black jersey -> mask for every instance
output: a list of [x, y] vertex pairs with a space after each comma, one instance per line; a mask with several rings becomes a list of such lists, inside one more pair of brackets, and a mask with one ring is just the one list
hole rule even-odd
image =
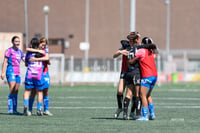
[[[131, 84], [136, 85], [140, 85], [140, 80], [141, 76], [140, 67], [139, 60], [137, 60], [132, 64], [128, 64], [128, 71], [126, 75], [125, 80], [127, 85]], [[140, 47], [137, 47], [140, 45], [134, 45], [130, 47], [131, 48], [127, 50], [129, 51], [128, 60], [129, 60], [133, 59], [135, 56], [135, 54]]]
[[[138, 46], [140, 45], [134, 45], [130, 47], [131, 48], [127, 50], [129, 51], [128, 60], [129, 60], [133, 59], [135, 56], [135, 54], [140, 47]], [[139, 60], [136, 60], [133, 64], [129, 64], [128, 66], [128, 70], [129, 72], [132, 71], [140, 71], [140, 69]]]

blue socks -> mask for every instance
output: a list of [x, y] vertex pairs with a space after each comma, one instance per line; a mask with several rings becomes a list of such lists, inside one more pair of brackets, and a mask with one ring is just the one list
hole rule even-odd
[[[49, 107], [49, 96], [45, 96], [43, 97], [44, 111], [47, 111]], [[32, 110], [34, 102], [34, 98], [30, 97], [29, 100], [29, 105], [28, 103], [29, 109], [29, 111], [32, 112]], [[37, 103], [37, 110], [41, 110], [42, 106], [42, 102], [38, 102], [40, 103]]]
[[8, 94], [8, 112], [10, 113], [17, 112], [18, 96], [18, 94]]
[[13, 113], [13, 94], [8, 94], [8, 111], [9, 113]]
[[29, 99], [24, 99], [24, 107], [28, 107], [28, 102], [29, 104], [28, 100]]
[[13, 112], [17, 112], [17, 108], [18, 100], [18, 94], [13, 94], [13, 100], [12, 98], [13, 102]]
[[[32, 112], [33, 105], [34, 101], [34, 98], [29, 98], [29, 101], [28, 99], [24, 99], [24, 105], [25, 107], [29, 107], [29, 111]], [[41, 110], [42, 108], [42, 102], [37, 102], [37, 110]]]
[[148, 118], [148, 107], [142, 107], [142, 113], [143, 117]]
[[42, 106], [42, 102], [37, 102], [37, 110], [41, 110]]
[[149, 103], [148, 106], [150, 114], [154, 114], [154, 107], [153, 103]]
[[34, 102], [34, 98], [30, 97], [29, 100], [29, 106], [28, 104], [29, 108], [29, 111], [32, 112], [32, 110]]
[[43, 96], [44, 107], [44, 111], [47, 111], [49, 106], [49, 96]]
[[[29, 100], [25, 99], [24, 100], [24, 106], [28, 107], [30, 112], [32, 112], [32, 110], [34, 102], [34, 98], [30, 97]], [[44, 107], [44, 111], [47, 111], [49, 107], [49, 96], [44, 96], [43, 99]], [[42, 108], [42, 102], [38, 102], [37, 105], [37, 110], [41, 110]]]

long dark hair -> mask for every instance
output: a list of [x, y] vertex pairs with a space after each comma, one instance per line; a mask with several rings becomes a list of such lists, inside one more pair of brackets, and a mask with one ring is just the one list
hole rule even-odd
[[32, 48], [37, 49], [39, 46], [39, 40], [36, 38], [32, 38], [31, 43], [30, 41], [31, 47]]
[[12, 43], [14, 43], [14, 41], [16, 38], [20, 38], [17, 36], [13, 36], [11, 40]]

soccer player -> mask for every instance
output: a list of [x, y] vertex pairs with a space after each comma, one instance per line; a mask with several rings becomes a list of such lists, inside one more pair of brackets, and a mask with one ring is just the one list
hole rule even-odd
[[[18, 114], [17, 108], [18, 100], [18, 90], [21, 82], [20, 71], [20, 62], [21, 60], [25, 61], [24, 55], [22, 51], [19, 49], [20, 43], [20, 39], [18, 36], [14, 36], [11, 41], [13, 46], [9, 48], [5, 51], [5, 55], [2, 67], [1, 79], [4, 80], [5, 76], [6, 76], [9, 87], [10, 93], [9, 91], [8, 98], [8, 113], [11, 114]], [[6, 67], [7, 64], [7, 69]], [[5, 73], [6, 71], [6, 75]]]
[[[27, 52], [25, 60], [27, 65], [27, 69], [25, 79], [25, 84], [24, 101], [24, 115], [28, 116], [32, 114], [28, 111], [28, 109], [29, 97], [32, 89], [36, 89], [37, 93], [37, 115], [41, 116], [42, 115], [43, 115], [41, 111], [43, 98], [43, 89], [44, 83], [43, 70], [44, 66], [42, 61], [33, 61], [35, 62], [30, 61], [30, 59], [36, 56], [37, 56], [37, 54], [32, 52]], [[31, 47], [35, 49], [39, 49], [37, 48], [41, 47], [37, 38], [33, 38], [31, 41]]]
[[[139, 49], [135, 54], [136, 57], [129, 61], [129, 63], [133, 63], [134, 61], [139, 59], [140, 66], [141, 70], [142, 77], [141, 82], [141, 92], [140, 96], [142, 100], [142, 117], [136, 120], [144, 121], [148, 121], [150, 119], [155, 119], [154, 107], [152, 98], [151, 97], [151, 93], [157, 80], [157, 71], [155, 62], [154, 57], [154, 55], [155, 51], [153, 50], [143, 49]], [[145, 45], [148, 41], [148, 43], [152, 41], [152, 39], [148, 38], [144, 38], [142, 41]], [[148, 110], [150, 114], [149, 118], [148, 116]]]
[[[140, 71], [140, 66], [138, 60], [133, 63], [128, 63], [128, 71], [125, 77], [125, 79], [127, 86], [127, 92], [124, 101], [124, 110], [123, 119], [126, 120], [128, 119], [128, 108], [131, 97], [132, 99], [132, 105], [130, 115], [133, 119], [136, 119], [140, 117], [141, 113], [141, 100], [139, 95], [140, 83], [141, 72]], [[127, 48], [128, 53], [129, 52], [128, 56], [128, 60], [130, 60], [134, 57], [134, 53], [139, 49], [141, 48], [150, 49], [155, 48], [155, 45], [153, 44], [140, 45], [141, 41], [140, 40], [141, 37], [139, 33], [137, 32], [132, 32], [126, 37], [129, 39], [130, 47]], [[136, 110], [136, 116], [135, 113], [134, 113]]]
[[[125, 120], [129, 119], [128, 116], [128, 108], [131, 97], [132, 99], [132, 106], [130, 115], [133, 119], [137, 119], [136, 118], [134, 113], [136, 109], [136, 115], [137, 117], [140, 116], [140, 111], [141, 113], [140, 106], [141, 105], [140, 102], [139, 94], [140, 82], [140, 66], [138, 61], [137, 61], [133, 63], [132, 64], [128, 63], [128, 69], [127, 73], [125, 77], [125, 79], [127, 86], [127, 90], [126, 95], [124, 101], [124, 108], [123, 119]], [[137, 51], [137, 47], [140, 43], [141, 37], [139, 33], [137, 32], [131, 32], [127, 37], [129, 41], [129, 43], [131, 47], [128, 49], [127, 49], [129, 52], [128, 56], [128, 60], [127, 61], [132, 59], [134, 57], [134, 53]]]
[[[114, 118], [118, 118], [118, 117], [123, 110], [122, 108], [123, 96], [123, 95], [125, 88], [124, 78], [126, 74], [128, 66], [127, 65], [127, 58], [128, 52], [129, 51], [125, 50], [125, 48], [131, 46], [124, 40], [121, 41], [122, 46], [123, 47], [119, 48], [118, 52], [117, 50], [116, 52], [113, 56], [113, 58], [117, 58], [118, 56], [123, 55], [122, 58], [121, 70], [119, 84], [118, 82], [117, 97], [118, 108], [117, 108], [115, 113], [114, 114]], [[127, 44], [126, 46], [122, 44], [125, 44], [123, 43]]]
[[[48, 55], [49, 51], [47, 45], [48, 44], [46, 39], [43, 36], [40, 40], [40, 45], [41, 43], [42, 47], [38, 49], [40, 50], [35, 49], [27, 48], [27, 51], [32, 52], [38, 52], [44, 55], [43, 57], [37, 58], [34, 57], [30, 60], [33, 61], [44, 61], [44, 68], [43, 72], [44, 80], [45, 80], [44, 82], [43, 99], [44, 107], [44, 111], [43, 114], [46, 115], [52, 116], [53, 115], [49, 110], [49, 97], [48, 92], [50, 85], [50, 78], [48, 70], [48, 65], [50, 65], [49, 58], [49, 53]], [[32, 90], [31, 95], [29, 101], [29, 111], [32, 112], [32, 108], [33, 106], [34, 100], [36, 93], [36, 91]]]

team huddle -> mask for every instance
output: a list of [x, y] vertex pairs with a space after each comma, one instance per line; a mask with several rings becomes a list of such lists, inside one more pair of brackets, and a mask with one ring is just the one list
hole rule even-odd
[[[157, 53], [157, 49], [151, 38], [145, 37], [141, 40], [141, 35], [137, 32], [131, 32], [127, 37], [128, 41], [124, 40], [121, 41], [122, 47], [113, 55], [113, 59], [121, 55], [122, 55], [122, 65], [118, 89], [117, 92], [117, 99], [118, 107], [114, 115], [115, 118], [118, 118], [121, 112], [123, 112], [123, 119], [125, 120], [129, 119], [128, 112], [128, 106], [132, 98], [132, 104], [131, 108], [130, 117], [135, 120], [140, 120], [144, 121], [153, 120], [156, 118], [154, 111], [154, 106], [152, 98], [151, 93], [157, 80], [157, 71], [155, 61], [155, 57]], [[29, 48], [26, 48], [26, 57], [24, 54], [19, 48], [20, 43], [20, 39], [18, 36], [14, 36], [11, 41], [13, 46], [6, 50], [3, 63], [1, 76], [2, 80], [6, 77], [8, 82], [9, 88], [10, 90], [8, 96], [8, 114], [18, 114], [17, 108], [18, 100], [18, 90], [21, 82], [20, 71], [20, 64], [21, 60], [24, 61], [25, 65], [27, 69], [25, 77], [25, 81], [24, 102], [23, 100], [24, 109], [23, 114], [27, 116], [32, 115], [32, 111], [35, 97], [37, 94], [37, 110], [36, 114], [39, 116], [46, 115], [52, 116], [53, 114], [49, 112], [49, 99], [48, 92], [50, 85], [50, 78], [48, 70], [48, 65], [50, 65], [49, 57], [49, 53], [47, 45], [47, 41], [44, 37], [39, 40], [36, 38], [32, 38]], [[126, 87], [126, 91], [125, 98], [123, 98], [123, 94]], [[42, 105], [44, 105], [44, 111], [42, 111]]]
[[[156, 118], [154, 111], [154, 106], [153, 101], [151, 95], [151, 93], [157, 80], [157, 71], [155, 61], [155, 57], [157, 53], [157, 49], [155, 44], [153, 44], [153, 40], [152, 39], [148, 37], [144, 37], [141, 42], [141, 35], [137, 32], [132, 32], [127, 36], [128, 42], [127, 40], [123, 40], [121, 41], [122, 47], [118, 50], [116, 52], [113, 56], [113, 58], [115, 58], [121, 55], [122, 55], [122, 65], [119, 83], [117, 93], [117, 99], [118, 107], [114, 115], [115, 118], [118, 118], [121, 112], [123, 112], [123, 119], [128, 121], [129, 117], [129, 116], [134, 120], [144, 121], [153, 120]], [[132, 100], [132, 104], [130, 114], [128, 117], [128, 108], [131, 98]], [[125, 88], [127, 89], [126, 91], [125, 98], [123, 98], [123, 93], [125, 92]]]
[[[48, 65], [50, 65], [47, 45], [47, 41], [44, 37], [39, 40], [37, 38], [33, 38], [31, 39], [29, 48], [26, 48], [26, 57], [24, 54], [19, 48], [20, 43], [20, 39], [18, 36], [14, 36], [11, 41], [13, 45], [12, 47], [8, 48], [5, 52], [4, 60], [3, 63], [1, 76], [2, 80], [3, 80], [6, 76], [9, 87], [10, 90], [8, 96], [8, 113], [11, 114], [19, 114], [21, 113], [17, 111], [18, 97], [18, 90], [21, 82], [20, 71], [20, 65], [21, 59], [25, 64], [27, 68], [25, 78], [25, 84], [24, 99], [23, 103], [24, 107], [24, 111], [23, 114], [27, 116], [33, 115], [32, 114], [32, 110], [34, 102], [35, 97], [37, 94], [37, 113], [35, 113], [39, 116], [46, 115], [52, 116], [53, 115], [49, 110], [49, 101], [48, 90], [50, 86], [50, 78], [48, 70]], [[44, 105], [44, 110], [42, 113], [42, 105]]]

